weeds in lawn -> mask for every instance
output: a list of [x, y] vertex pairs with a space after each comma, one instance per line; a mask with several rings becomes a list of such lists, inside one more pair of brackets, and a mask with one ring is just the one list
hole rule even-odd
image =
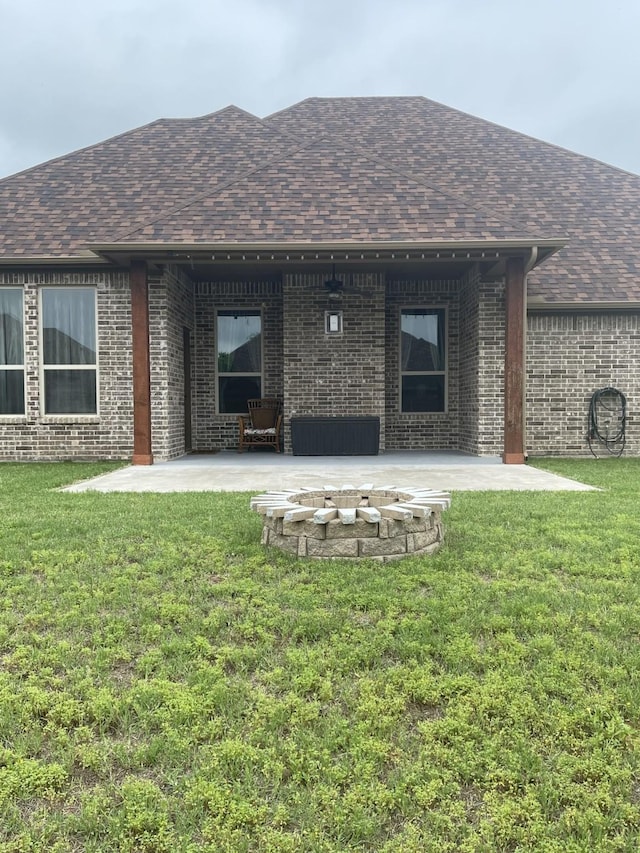
[[439, 555], [387, 564], [300, 561], [259, 547], [259, 523], [244, 494], [67, 494], [52, 490], [64, 483], [106, 469], [103, 465], [0, 466], [0, 852], [206, 851], [445, 853], [636, 851], [640, 835], [639, 727], [640, 717], [640, 528], [638, 460], [594, 461], [545, 460], [543, 465], [607, 489], [591, 493], [458, 493], [447, 516], [447, 540]]

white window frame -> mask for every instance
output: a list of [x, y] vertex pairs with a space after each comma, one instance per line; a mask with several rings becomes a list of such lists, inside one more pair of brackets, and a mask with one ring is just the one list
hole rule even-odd
[[[40, 394], [40, 410], [41, 416], [50, 419], [64, 419], [71, 418], [76, 419], [95, 418], [100, 415], [100, 386], [99, 363], [98, 316], [98, 295], [96, 286], [87, 285], [67, 286], [44, 286], [39, 288], [38, 300], [39, 306], [39, 372]], [[47, 291], [93, 291], [94, 302], [95, 341], [96, 345], [95, 364], [44, 364], [44, 357], [43, 294]], [[49, 370], [89, 370], [95, 372], [96, 398], [95, 412], [47, 413], [45, 403], [46, 398], [45, 389], [45, 372]]]
[[[398, 412], [404, 415], [428, 416], [448, 414], [449, 366], [449, 322], [448, 307], [441, 305], [413, 305], [404, 305], [399, 308], [398, 321], [398, 374], [399, 378], [398, 399]], [[402, 371], [402, 320], [403, 312], [413, 312], [443, 312], [444, 340], [444, 353], [445, 369], [440, 371]], [[442, 410], [434, 411], [406, 411], [402, 408], [403, 386], [403, 376], [444, 376], [444, 405]]]
[[20, 287], [2, 286], [0, 290], [5, 291], [13, 291], [21, 293], [22, 309], [22, 364], [8, 365], [0, 364], [0, 371], [21, 370], [23, 378], [23, 410], [19, 413], [0, 413], [0, 419], [23, 418], [26, 416], [27, 397], [26, 382], [25, 349], [25, 328], [26, 324], [25, 309], [25, 297], [24, 288]]
[[[215, 371], [215, 382], [216, 414], [233, 417], [247, 412], [220, 412], [220, 386], [219, 379], [226, 377], [239, 378], [237, 377], [258, 378], [260, 382], [261, 396], [264, 396], [264, 316], [262, 307], [246, 306], [235, 306], [218, 306], [215, 311], [215, 327], [214, 332], [215, 344], [214, 349]], [[218, 366], [219, 355], [218, 350], [218, 318], [220, 314], [227, 312], [244, 313], [251, 312], [260, 318], [260, 333], [261, 337], [260, 358], [261, 371], [256, 373], [244, 372], [243, 373], [219, 371]]]

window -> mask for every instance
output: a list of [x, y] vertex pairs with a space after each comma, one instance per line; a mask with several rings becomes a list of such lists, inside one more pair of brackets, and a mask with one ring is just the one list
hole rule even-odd
[[446, 309], [401, 309], [401, 412], [444, 412], [446, 408]]
[[41, 295], [43, 407], [44, 414], [95, 414], [97, 410], [96, 296], [93, 288], [42, 288]]
[[218, 412], [240, 414], [247, 412], [247, 399], [262, 397], [262, 352], [261, 315], [259, 310], [218, 310], [217, 315], [217, 335]]
[[0, 415], [24, 415], [25, 409], [24, 373], [23, 294], [21, 289], [0, 288]]

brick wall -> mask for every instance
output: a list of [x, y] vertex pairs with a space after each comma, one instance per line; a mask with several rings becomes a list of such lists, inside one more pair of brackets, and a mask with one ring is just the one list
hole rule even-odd
[[[386, 445], [388, 449], [458, 449], [459, 391], [459, 284], [455, 281], [396, 281], [390, 280], [387, 285], [386, 350], [386, 416], [387, 430]], [[446, 413], [400, 413], [400, 311], [401, 307], [445, 307], [447, 311], [447, 354], [448, 406]]]
[[[22, 288], [24, 293], [25, 327], [26, 415], [19, 417], [0, 417], [0, 458], [13, 460], [116, 459], [130, 458], [133, 447], [133, 424], [131, 350], [131, 316], [129, 279], [126, 273], [87, 273], [48, 272], [44, 273], [0, 273], [0, 285]], [[96, 288], [98, 324], [98, 372], [99, 415], [87, 416], [41, 415], [39, 352], [39, 308], [38, 289], [43, 286], [88, 286]]]
[[614, 386], [626, 395], [628, 406], [627, 439], [626, 455], [637, 455], [640, 451], [640, 422], [637, 411], [640, 400], [640, 313], [586, 313], [566, 314], [530, 313], [528, 319], [527, 374], [527, 445], [530, 455], [586, 455], [590, 453], [586, 440], [589, 402], [592, 394], [601, 387]]
[[[385, 380], [385, 287], [383, 274], [355, 273], [340, 273], [339, 277], [344, 283], [344, 294], [331, 300], [323, 284], [328, 275], [285, 275], [283, 283], [285, 452], [291, 451], [289, 418], [296, 415], [372, 415], [380, 418], [381, 428], [380, 450], [384, 450], [385, 422], [384, 394]], [[334, 335], [325, 333], [325, 310], [343, 311], [343, 333]]]
[[283, 348], [282, 287], [278, 281], [261, 282], [201, 282], [195, 283], [194, 309], [195, 315], [195, 331], [193, 345], [193, 450], [202, 452], [224, 449], [238, 449], [238, 415], [216, 414], [217, 379], [216, 374], [216, 308], [261, 309], [263, 328], [263, 395], [283, 398]]
[[160, 278], [149, 277], [149, 305], [151, 373], [152, 427], [152, 446], [154, 457], [159, 460], [166, 460], [185, 454], [184, 365], [183, 329], [187, 328], [193, 333], [195, 311], [193, 285], [183, 271], [173, 267], [167, 267]]
[[479, 314], [478, 351], [478, 432], [477, 455], [501, 455], [504, 445], [504, 408], [505, 308], [504, 281], [478, 283]]
[[459, 400], [458, 449], [467, 453], [478, 454], [479, 386], [479, 340], [480, 332], [479, 273], [475, 270], [460, 282], [460, 323], [459, 330], [460, 338], [459, 361]]
[[[289, 419], [292, 414], [372, 414], [381, 417], [381, 449], [450, 448], [483, 454], [501, 454], [503, 441], [504, 321], [504, 284], [479, 282], [476, 274], [457, 282], [387, 282], [386, 291], [383, 275], [344, 274], [345, 294], [338, 300], [330, 301], [323, 285], [326, 275], [290, 275], [280, 282], [193, 283], [180, 271], [168, 268], [162, 276], [150, 279], [153, 450], [157, 459], [172, 458], [184, 452], [184, 404], [183, 327], [192, 330], [192, 412], [193, 450], [204, 451], [237, 447], [237, 417], [216, 414], [215, 308], [260, 308], [263, 318], [264, 394], [284, 398], [287, 448], [290, 452]], [[0, 459], [130, 459], [133, 444], [130, 291], [126, 272], [51, 272], [0, 273], [0, 285], [23, 288], [25, 303], [26, 416], [0, 418]], [[640, 313], [534, 313], [528, 317], [527, 376], [527, 447], [530, 454], [589, 454], [586, 438], [588, 406], [593, 391], [611, 384], [628, 397], [628, 454], [640, 453], [640, 435], [636, 410], [640, 402]], [[40, 409], [38, 290], [42, 286], [93, 286], [98, 294], [99, 412], [97, 416], [41, 416]], [[448, 308], [449, 408], [447, 414], [399, 414], [399, 308], [418, 305]], [[324, 311], [334, 305], [345, 313], [343, 335], [324, 335]]]

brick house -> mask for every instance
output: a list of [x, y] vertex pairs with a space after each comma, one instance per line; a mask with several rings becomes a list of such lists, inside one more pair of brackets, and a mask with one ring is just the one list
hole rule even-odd
[[632, 415], [640, 397], [640, 178], [419, 97], [379, 98], [310, 99], [261, 120], [233, 106], [194, 120], [161, 120], [0, 181], [0, 459], [130, 458], [141, 465], [193, 452], [237, 447], [237, 414], [250, 396], [278, 396], [284, 404], [284, 452], [292, 452], [291, 424], [300, 416], [367, 417], [379, 423], [379, 450], [442, 448], [477, 454], [501, 454], [505, 462], [521, 462], [527, 454], [584, 454], [590, 394], [602, 386], [617, 385], [629, 399], [628, 451], [638, 452], [637, 420]]

